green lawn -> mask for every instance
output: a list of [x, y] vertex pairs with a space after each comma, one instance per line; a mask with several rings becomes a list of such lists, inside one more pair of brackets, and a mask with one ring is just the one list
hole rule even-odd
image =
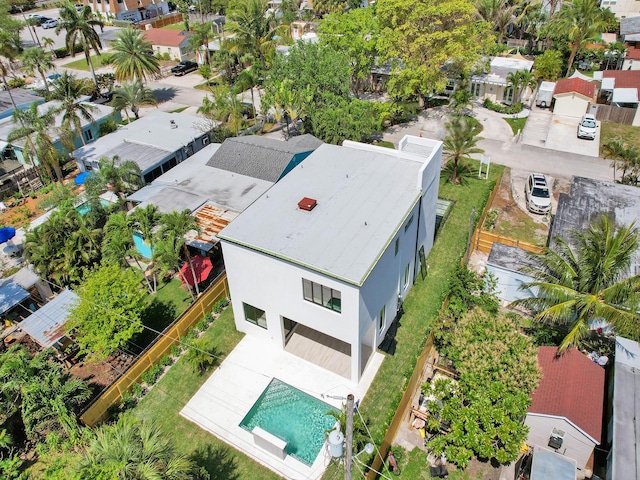
[[[74, 69], [88, 71], [90, 70], [84, 54], [80, 53], [76, 55], [76, 60], [69, 63], [63, 65], [64, 68]], [[103, 54], [99, 56], [95, 55], [90, 56], [94, 69], [101, 67], [103, 60], [108, 60], [110, 56], [107, 54]]]
[[157, 335], [155, 331], [160, 332], [175, 320], [179, 315], [185, 311], [192, 301], [190, 294], [182, 287], [182, 283], [178, 279], [173, 279], [169, 282], [159, 282], [156, 295], [148, 295], [148, 304], [147, 308], [142, 315], [142, 321], [145, 326], [149, 327], [154, 330], [145, 329], [131, 340], [132, 344], [141, 350], [151, 343]]
[[184, 23], [182, 22], [174, 24], [173, 24], [162, 27], [163, 29], [176, 30], [184, 30]]
[[630, 125], [626, 125], [608, 122], [601, 122], [600, 152], [600, 156], [604, 156], [603, 148], [608, 142], [619, 139], [631, 146], [635, 146], [636, 148], [640, 148], [640, 127], [635, 127]]
[[[138, 418], [155, 421], [162, 429], [168, 438], [172, 439], [180, 451], [191, 456], [211, 474], [211, 480], [245, 479], [274, 480], [279, 478], [277, 475], [197, 426], [181, 417], [178, 413], [197, 391], [209, 376], [209, 373], [201, 376], [194, 374], [182, 357], [131, 412]], [[228, 355], [242, 338], [243, 334], [236, 331], [231, 308], [227, 308], [202, 336], [208, 340], [215, 346], [221, 357]]]
[[523, 131], [525, 124], [527, 120], [527, 116], [522, 118], [518, 118], [514, 119], [510, 118], [503, 118], [510, 126], [512, 130], [514, 135], [517, 135], [519, 132]]
[[168, 113], [180, 113], [189, 108], [189, 106], [185, 106], [171, 111]]
[[[422, 450], [416, 448], [410, 452], [403, 451], [403, 457], [399, 462], [401, 473], [400, 477], [414, 480], [428, 480], [434, 478], [429, 475], [429, 470], [426, 465], [425, 454]], [[471, 477], [471, 475], [463, 471], [458, 471], [452, 470], [452, 466], [448, 466], [449, 471], [448, 480], [475, 480], [477, 479]], [[483, 478], [482, 474], [478, 474], [477, 480], [481, 480]]]
[[[441, 181], [440, 186], [439, 197], [455, 201], [453, 209], [427, 258], [429, 269], [428, 276], [423, 280], [419, 276], [403, 305], [405, 313], [400, 320], [400, 324], [396, 336], [397, 345], [395, 355], [386, 357], [360, 407], [364, 417], [369, 420], [369, 427], [375, 443], [379, 445], [384, 437], [385, 431], [392, 419], [404, 389], [439, 311], [447, 292], [448, 279], [459, 263], [465, 251], [469, 229], [470, 210], [475, 207], [477, 220], [498, 177], [503, 172], [503, 167], [497, 165], [491, 170], [489, 181], [472, 178], [467, 186], [455, 186]], [[336, 473], [334, 469], [328, 469], [323, 478], [327, 480], [331, 480]]]

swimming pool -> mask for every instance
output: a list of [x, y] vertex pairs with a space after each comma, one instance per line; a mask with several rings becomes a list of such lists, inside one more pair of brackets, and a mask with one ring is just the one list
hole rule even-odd
[[335, 408], [277, 379], [273, 378], [261, 395], [239, 425], [250, 433], [256, 425], [277, 437], [287, 442], [286, 453], [309, 466], [313, 464], [325, 442], [325, 431], [333, 428], [336, 422], [335, 418], [326, 413], [330, 411], [339, 412]]
[[[91, 211], [91, 207], [88, 201], [85, 202], [75, 207], [78, 212], [82, 215], [84, 215], [90, 211]], [[103, 207], [107, 207], [112, 203], [104, 199], [100, 199], [100, 203]]]

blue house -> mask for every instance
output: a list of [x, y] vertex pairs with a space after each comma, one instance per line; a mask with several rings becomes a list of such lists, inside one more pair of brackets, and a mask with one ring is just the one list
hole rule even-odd
[[20, 110], [25, 110], [32, 102], [43, 103], [45, 99], [39, 96], [34, 92], [30, 90], [19, 88], [8, 91], [0, 91], [0, 119], [3, 119], [12, 116], [15, 109], [14, 104]]
[[[93, 107], [91, 114], [94, 121], [88, 121], [81, 118], [82, 138], [77, 135], [74, 139], [74, 148], [78, 148], [84, 144], [91, 143], [100, 137], [100, 126], [108, 121], [113, 121], [119, 124], [122, 120], [120, 112], [115, 110], [109, 106], [84, 102]], [[62, 153], [66, 154], [68, 150], [64, 146], [61, 140], [60, 131], [62, 124], [63, 113], [57, 113], [55, 119], [54, 125], [51, 130], [50, 135], [54, 142], [55, 149]], [[14, 121], [13, 117], [0, 118], [0, 141], [9, 144], [8, 135], [19, 126]], [[23, 138], [10, 143], [17, 161], [26, 166], [32, 166], [30, 161], [25, 156], [24, 148], [25, 142]], [[38, 111], [43, 113], [52, 110], [57, 110], [60, 106], [61, 102], [57, 101], [52, 101], [38, 105]], [[35, 164], [39, 164], [36, 157]]]

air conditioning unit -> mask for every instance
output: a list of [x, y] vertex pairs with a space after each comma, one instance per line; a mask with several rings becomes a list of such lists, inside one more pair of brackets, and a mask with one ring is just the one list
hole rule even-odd
[[562, 447], [565, 434], [565, 432], [558, 429], [554, 428], [550, 436], [548, 444], [549, 447], [557, 450]]
[[208, 136], [202, 139], [202, 143], [204, 147], [205, 146], [209, 144], [210, 142], [210, 140]]

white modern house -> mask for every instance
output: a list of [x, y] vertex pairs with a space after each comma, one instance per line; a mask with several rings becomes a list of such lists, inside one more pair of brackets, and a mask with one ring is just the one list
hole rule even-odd
[[322, 145], [237, 217], [217, 235], [221, 241], [237, 329], [287, 350], [296, 336], [305, 337], [305, 348], [298, 355], [322, 366], [324, 361], [340, 358], [347, 363], [341, 374], [357, 384], [374, 351], [384, 338], [413, 282], [433, 244], [442, 149], [441, 141], [405, 136], [396, 150], [347, 141], [342, 146]]

